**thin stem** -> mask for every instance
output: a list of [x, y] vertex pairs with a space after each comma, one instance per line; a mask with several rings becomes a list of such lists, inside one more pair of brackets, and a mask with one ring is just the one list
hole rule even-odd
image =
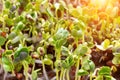
[[77, 48], [78, 46], [78, 38], [75, 39], [76, 45]]
[[56, 73], [56, 80], [59, 80], [59, 70], [57, 68]]
[[92, 80], [92, 72], [90, 72], [90, 80]]
[[55, 10], [55, 15], [58, 21], [58, 13], [57, 15], [58, 9]]
[[26, 61], [24, 61], [22, 62], [24, 69], [25, 80], [28, 80], [28, 65]]
[[6, 50], [8, 50], [8, 44], [12, 41], [10, 40], [9, 39], [5, 45]]
[[5, 70], [4, 73], [5, 71], [3, 80], [6, 80], [7, 74], [7, 72]]
[[45, 79], [45, 80], [49, 80], [47, 74], [45, 67], [43, 60], [43, 55], [41, 58], [42, 60], [43, 72]]
[[60, 59], [61, 55], [60, 57], [61, 52], [60, 54], [60, 49], [55, 50], [57, 51], [56, 56], [56, 60], [60, 60], [61, 58]]
[[63, 80], [67, 80], [65, 78], [66, 68], [63, 72]]
[[64, 69], [62, 67], [60, 75], [60, 80], [62, 80]]
[[69, 73], [69, 68], [67, 71], [67, 80], [70, 80]]
[[76, 68], [75, 80], [78, 80], [78, 76], [77, 73], [79, 69], [79, 65], [80, 61], [78, 57]]
[[31, 80], [32, 80], [32, 76], [28, 73], [28, 75], [30, 79]]
[[82, 39], [82, 43], [86, 42], [85, 41], [84, 38], [84, 34], [83, 33]]
[[[60, 53], [61, 55], [60, 50], [60, 49], [55, 50], [57, 51], [56, 56], [56, 61], [61, 59]], [[56, 80], [59, 80], [59, 71], [56, 67]]]

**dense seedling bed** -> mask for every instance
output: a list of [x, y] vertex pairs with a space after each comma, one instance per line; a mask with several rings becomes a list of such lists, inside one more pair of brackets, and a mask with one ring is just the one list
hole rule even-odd
[[119, 0], [1, 0], [0, 3], [0, 80], [120, 80], [120, 4]]

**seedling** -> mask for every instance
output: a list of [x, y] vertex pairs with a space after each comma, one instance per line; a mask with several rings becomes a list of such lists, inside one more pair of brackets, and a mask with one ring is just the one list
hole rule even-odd
[[[29, 78], [32, 80], [42, 79], [49, 80], [55, 79], [58, 80], [78, 80], [86, 78], [86, 76], [90, 78], [90, 80], [94, 79], [97, 80], [114, 80], [112, 74], [116, 77], [115, 73], [110, 70], [116, 71], [120, 64], [120, 39], [119, 41], [120, 35], [120, 29], [119, 5], [120, 4], [118, 0], [110, 0], [106, 1], [102, 0], [95, 0], [97, 1], [89, 0], [85, 1], [81, 0], [13, 0], [2, 0], [0, 3], [0, 58], [0, 62], [4, 69], [6, 73], [9, 72], [9, 74], [16, 74], [17, 78], [19, 77], [19, 73], [24, 76], [18, 79], [23, 79], [28, 80]], [[103, 55], [107, 55], [103, 61], [99, 62], [99, 58], [103, 57]], [[48, 70], [47, 66], [50, 66], [52, 71]], [[56, 73], [51, 75], [50, 76], [51, 72]], [[40, 72], [40, 76], [38, 76]]]

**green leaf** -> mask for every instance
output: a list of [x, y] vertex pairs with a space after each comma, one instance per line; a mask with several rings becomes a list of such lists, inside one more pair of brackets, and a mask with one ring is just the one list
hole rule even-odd
[[75, 49], [74, 53], [79, 56], [83, 56], [87, 53], [88, 49], [89, 48], [85, 45], [80, 45], [82, 44], [78, 45], [79, 46]]
[[74, 37], [81, 38], [82, 38], [83, 33], [82, 32], [81, 30], [72, 29], [71, 33]]
[[51, 59], [46, 58], [43, 60], [44, 64], [48, 65], [52, 65], [53, 63]]
[[107, 75], [110, 75], [111, 74], [111, 70], [110, 67], [104, 66], [102, 67], [101, 67], [98, 73], [100, 75], [105, 75], [103, 76]]
[[[26, 20], [24, 16], [26, 15], [22, 15], [15, 17], [14, 23], [15, 21], [15, 23], [19, 23], [20, 22], [21, 23], [22, 21], [22, 23], [27, 21]], [[17, 25], [18, 25], [19, 24], [17, 24]]]
[[82, 16], [82, 8], [80, 7], [76, 7], [78, 8], [70, 8], [69, 11], [72, 16], [78, 18], [81, 14]]
[[112, 63], [116, 65], [120, 64], [120, 55], [118, 56], [114, 56], [113, 61], [112, 59]]
[[57, 49], [61, 47], [61, 46], [65, 44], [66, 40], [62, 39], [61, 39], [57, 41], [56, 42], [56, 47]]
[[7, 18], [6, 20], [5, 18], [5, 21], [8, 26], [12, 26], [14, 24], [12, 19]]
[[61, 60], [57, 60], [56, 59], [55, 64], [56, 69], [60, 70], [62, 65]]
[[5, 54], [10, 55], [14, 52], [11, 50], [6, 50]]
[[3, 67], [5, 71], [12, 71], [11, 66], [12, 65], [3, 64]]
[[20, 21], [15, 27], [15, 30], [20, 31], [18, 30], [23, 30], [25, 26], [23, 22]]
[[19, 56], [21, 60], [23, 60], [27, 58], [28, 57], [28, 53], [24, 51], [21, 51]]
[[77, 74], [80, 76], [88, 75], [89, 74], [86, 70], [82, 69], [80, 69]]
[[95, 63], [94, 65], [93, 61], [89, 60], [86, 60], [86, 61], [82, 63], [82, 69], [91, 71], [92, 72], [93, 72], [95, 68]]
[[102, 43], [103, 48], [106, 49], [108, 48], [110, 44], [110, 40], [109, 39], [105, 39]]
[[93, 61], [92, 60], [88, 60], [89, 65], [90, 67], [90, 71], [92, 71], [93, 72], [95, 68], [95, 65]]
[[17, 36], [15, 32], [11, 32], [8, 36], [8, 39], [12, 39], [16, 37]]
[[11, 5], [10, 1], [6, 1], [5, 3], [5, 7], [8, 8], [12, 7], [11, 6]]
[[21, 63], [17, 63], [15, 64], [14, 62], [15, 71], [18, 72], [22, 69], [23, 65]]
[[66, 39], [69, 33], [68, 31], [62, 28], [58, 29], [58, 30], [54, 36], [53, 37], [54, 40], [65, 39]]
[[20, 48], [17, 48], [19, 49], [15, 52], [14, 56], [16, 63], [17, 61], [20, 62], [18, 61], [23, 60], [27, 58], [29, 54], [29, 52], [28, 48], [24, 47]]
[[87, 46], [86, 46], [82, 46], [80, 50], [80, 55], [83, 56], [86, 52], [87, 54], [88, 48]]
[[32, 3], [28, 3], [25, 8], [26, 10], [30, 10], [33, 6]]
[[4, 37], [0, 36], [0, 46], [4, 45], [6, 40]]
[[[15, 37], [11, 40], [12, 45], [13, 44], [14, 44], [20, 41], [21, 37], [19, 36], [17, 36]], [[12, 38], [14, 35], [11, 35]]]
[[105, 80], [112, 80], [112, 76], [105, 76]]
[[62, 55], [67, 56], [68, 56], [69, 52], [68, 48], [64, 46], [62, 46], [61, 51], [62, 51]]
[[67, 59], [68, 64], [69, 62], [69, 67], [71, 67], [74, 63], [74, 59], [72, 55], [70, 55]]
[[110, 40], [109, 39], [105, 39], [102, 43], [101, 45], [96, 45], [97, 48], [104, 51], [107, 49], [114, 46], [110, 45]]
[[62, 60], [62, 66], [64, 69], [68, 69], [69, 67], [69, 65], [65, 59], [63, 62]]
[[4, 56], [3, 55], [2, 60], [4, 70], [8, 71], [12, 71], [14, 68], [14, 66], [13, 66], [11, 61], [8, 57]]
[[39, 69], [37, 70], [32, 71], [32, 80], [37, 80], [38, 75], [37, 72], [40, 71]]
[[60, 48], [61, 46], [65, 44], [67, 38], [69, 33], [68, 31], [62, 28], [58, 29], [58, 30], [54, 36], [53, 37], [55, 46], [57, 47], [55, 48]]
[[62, 67], [66, 69], [70, 68], [73, 64], [74, 66], [74, 59], [72, 55], [70, 55], [63, 61], [62, 62]]

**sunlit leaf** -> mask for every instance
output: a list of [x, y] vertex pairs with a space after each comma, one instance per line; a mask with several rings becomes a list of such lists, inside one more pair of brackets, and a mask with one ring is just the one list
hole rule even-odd
[[96, 43], [96, 46], [97, 48], [104, 51], [109, 48], [113, 47], [113, 45], [110, 45], [110, 40], [106, 39], [100, 44], [102, 45], [97, 45]]
[[103, 43], [102, 44], [102, 45], [104, 49], [108, 48], [110, 44], [110, 40], [109, 39], [105, 39]]
[[100, 75], [110, 75], [111, 74], [111, 70], [110, 67], [104, 66], [102, 67], [101, 67], [98, 73]]
[[79, 30], [73, 29], [71, 32], [71, 33], [74, 37], [81, 38], [83, 34], [81, 30]]

